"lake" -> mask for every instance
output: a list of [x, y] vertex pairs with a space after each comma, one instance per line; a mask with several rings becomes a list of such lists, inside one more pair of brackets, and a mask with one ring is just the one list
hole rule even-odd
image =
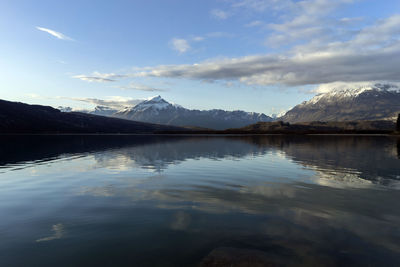
[[242, 266], [400, 266], [400, 138], [380, 136], [131, 136], [127, 135], [105, 136], [0, 136], [0, 266], [224, 266], [233, 262]]

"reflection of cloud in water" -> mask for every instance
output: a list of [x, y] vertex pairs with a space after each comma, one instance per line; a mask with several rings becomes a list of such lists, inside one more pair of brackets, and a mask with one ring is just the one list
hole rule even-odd
[[307, 167], [315, 171], [315, 175], [310, 178], [313, 182], [319, 185], [323, 186], [327, 186], [337, 188], [369, 188], [374, 187], [374, 182], [367, 180], [361, 178], [359, 173], [354, 173], [351, 169], [347, 172], [336, 170], [319, 169], [319, 168], [311, 165], [307, 165]]
[[384, 186], [389, 187], [392, 189], [400, 189], [400, 180], [387, 179], [383, 177], [375, 177], [373, 181], [366, 179], [362, 178], [360, 173], [357, 173], [352, 170], [348, 170], [348, 173], [344, 170], [333, 170], [319, 169], [318, 167], [312, 166], [307, 165], [307, 167], [315, 171], [315, 175], [312, 177], [310, 177], [311, 181], [319, 185], [340, 188], [377, 188], [377, 186]]
[[[264, 244], [290, 248], [303, 255], [326, 255], [330, 253], [342, 253], [342, 246], [354, 249], [350, 254], [357, 255], [358, 249], [367, 248], [360, 256], [375, 248], [400, 253], [399, 233], [400, 211], [397, 204], [399, 199], [400, 162], [396, 153], [398, 140], [385, 137], [328, 137], [260, 136], [256, 137], [198, 137], [158, 140], [110, 147], [85, 153], [86, 157], [72, 157], [71, 163], [52, 161], [47, 164], [61, 163], [66, 176], [74, 177], [73, 186], [82, 186], [74, 197], [102, 207], [114, 207], [112, 221], [131, 220], [133, 215], [139, 219], [152, 219], [151, 214], [158, 217], [161, 225], [180, 234], [189, 235], [195, 232], [198, 236], [215, 234], [218, 238], [242, 236], [249, 237], [252, 246], [260, 239]], [[35, 240], [41, 242], [63, 238], [65, 226], [56, 223], [51, 229], [52, 235]], [[104, 220], [104, 213], [92, 207], [83, 205], [82, 209], [99, 221]], [[155, 170], [163, 175], [155, 175], [137, 168]], [[56, 164], [51, 169], [60, 173]], [[138, 209], [146, 213], [135, 213]], [[63, 179], [64, 183], [73, 179]]]
[[[268, 137], [258, 138], [233, 138], [211, 138], [212, 147], [206, 146], [210, 140], [182, 141], [179, 145], [175, 143], [146, 145], [140, 148], [132, 147], [112, 151], [112, 155], [123, 155], [142, 167], [154, 164], [155, 169], [163, 171], [171, 164], [180, 164], [189, 159], [247, 159], [244, 157], [264, 155], [256, 160], [248, 161], [257, 164], [243, 177], [234, 170], [225, 170], [226, 174], [222, 176], [224, 163], [203, 166], [204, 161], [199, 161], [196, 169], [177, 168], [193, 178], [180, 180], [166, 172], [164, 181], [157, 183], [152, 183], [151, 179], [132, 180], [113, 184], [113, 186], [87, 188], [81, 193], [97, 196], [101, 195], [123, 197], [133, 202], [150, 203], [152, 207], [174, 211], [170, 227], [175, 230], [194, 231], [194, 222], [190, 213], [225, 215], [232, 213], [244, 213], [256, 216], [267, 216], [268, 220], [262, 223], [262, 228], [265, 234], [280, 246], [298, 246], [294, 249], [308, 251], [314, 242], [319, 242], [328, 236], [334, 236], [333, 243], [341, 244], [349, 236], [362, 242], [381, 246], [396, 253], [400, 253], [400, 246], [397, 235], [400, 216], [395, 204], [400, 197], [398, 190], [399, 160], [391, 151], [398, 145], [395, 140], [389, 138], [339, 137], [317, 137], [311, 140], [307, 137]], [[287, 177], [268, 182], [265, 177], [272, 168], [279, 168], [282, 160], [286, 164], [298, 165], [315, 173], [309, 178], [296, 180], [301, 172], [297, 168], [293, 173], [294, 177]], [[244, 162], [235, 163], [235, 168], [249, 168]], [[198, 217], [196, 217], [196, 230], [199, 226]], [[280, 173], [288, 173], [283, 169]]]
[[105, 186], [88, 187], [88, 186], [81, 187], [79, 192], [77, 193], [80, 195], [85, 195], [100, 196], [107, 197], [114, 196], [115, 194], [113, 185], [107, 185]]
[[174, 230], [185, 230], [188, 228], [191, 221], [191, 216], [190, 214], [183, 211], [178, 211], [173, 215], [173, 219], [171, 223], [171, 228]]
[[40, 242], [49, 241], [53, 240], [60, 239], [63, 237], [65, 230], [64, 232], [64, 228], [63, 224], [59, 223], [54, 225], [53, 225], [51, 230], [53, 233], [53, 235], [47, 237], [41, 238], [36, 240], [36, 242]]
[[191, 231], [191, 212], [199, 212], [209, 214], [245, 213], [250, 215], [261, 216], [267, 215], [269, 219], [264, 225], [264, 233], [269, 236], [285, 236], [276, 242], [286, 245], [306, 240], [310, 242], [317, 242], [326, 234], [331, 235], [333, 230], [339, 234], [338, 238], [343, 238], [350, 233], [372, 244], [377, 244], [400, 254], [400, 245], [397, 238], [393, 233], [397, 233], [400, 216], [395, 204], [400, 196], [398, 190], [376, 190], [367, 188], [346, 190], [309, 184], [274, 184], [258, 184], [246, 186], [237, 186], [237, 190], [230, 188], [218, 188], [210, 186], [194, 185], [190, 187], [169, 186], [163, 188], [159, 187], [143, 189], [147, 186], [114, 187], [112, 191], [113, 196], [124, 197], [134, 202], [150, 201], [151, 205], [160, 209], [175, 210], [170, 226], [173, 230], [180, 230]]

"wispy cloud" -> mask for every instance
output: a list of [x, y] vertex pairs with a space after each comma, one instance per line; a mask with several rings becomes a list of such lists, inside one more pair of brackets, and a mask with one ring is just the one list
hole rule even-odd
[[[335, 1], [325, 0], [303, 0], [305, 1], [291, 2], [283, 11], [287, 13], [285, 17], [281, 22], [275, 23], [269, 23], [267, 27], [274, 32], [267, 37], [267, 44], [274, 47], [278, 47], [282, 45], [286, 45], [301, 41], [313, 41], [327, 39], [340, 39], [340, 35], [344, 32], [339, 26], [344, 25], [344, 20], [331, 18], [331, 14], [342, 5], [354, 3], [354, 0], [339, 0]], [[349, 17], [346, 21], [350, 21]]]
[[218, 19], [224, 20], [228, 18], [230, 15], [230, 13], [226, 11], [219, 9], [214, 9], [210, 11], [210, 14], [214, 17]]
[[192, 36], [192, 39], [194, 42], [198, 42], [206, 40], [205, 39], [205, 37], [201, 36], [194, 36], [193, 38]]
[[136, 90], [143, 91], [154, 92], [159, 91], [159, 92], [163, 91], [167, 91], [164, 89], [152, 87], [145, 85], [132, 82], [125, 86], [115, 86], [118, 88], [126, 90]]
[[196, 64], [188, 65], [164, 65], [145, 68], [130, 75], [140, 77], [162, 77], [207, 80], [211, 81], [222, 80], [237, 80], [246, 84], [269, 85], [280, 84], [292, 86], [313, 84], [328, 83], [339, 81], [349, 82], [386, 80], [391, 81], [396, 81], [400, 80], [400, 33], [400, 15], [395, 15], [363, 29], [349, 40], [340, 42], [336, 41], [324, 44], [316, 42], [294, 47], [290, 52], [282, 54], [273, 54], [249, 56], [238, 58], [232, 58], [217, 60], [211, 60]]
[[[295, 5], [296, 1], [290, 0], [229, 0], [231, 1], [225, 1], [231, 4], [223, 10], [221, 9], [211, 9], [210, 14], [216, 18], [221, 19], [226, 19], [232, 16], [234, 16], [244, 12], [246, 12], [246, 17], [250, 13], [260, 13], [268, 11], [268, 16], [273, 15], [277, 12], [281, 10], [295, 9], [292, 7]], [[299, 2], [305, 2], [309, 0], [304, 1], [298, 1]], [[315, 0], [318, 1], [326, 1], [324, 0]]]
[[104, 73], [94, 72], [90, 75], [86, 75], [82, 74], [80, 75], [76, 75], [72, 76], [72, 78], [79, 79], [84, 81], [93, 82], [114, 82], [118, 79], [128, 77], [125, 75], [110, 73]]
[[248, 27], [255, 27], [264, 25], [264, 23], [262, 21], [258, 20], [254, 21], [251, 22], [246, 24], [245, 26]]
[[80, 75], [76, 75], [71, 77], [85, 81], [92, 82], [113, 82], [117, 80], [112, 79], [99, 77], [93, 76]]
[[64, 40], [72, 41], [75, 39], [72, 39], [72, 38], [65, 35], [61, 33], [47, 28], [42, 27], [38, 27], [38, 26], [35, 28], [41, 31], [45, 32], [59, 39]]
[[74, 98], [64, 97], [62, 98], [66, 99], [83, 102], [101, 106], [105, 106], [117, 109], [122, 109], [126, 107], [132, 107], [143, 101], [143, 99], [135, 99], [130, 97], [114, 96], [110, 96], [112, 97], [108, 97], [108, 99], [88, 98]]
[[[251, 21], [248, 26], [265, 26], [269, 31], [268, 43], [277, 45], [284, 44], [288, 46], [287, 50], [280, 49], [281, 52], [246, 56], [237, 58], [209, 59], [205, 61], [193, 64], [162, 65], [136, 68], [129, 73], [120, 77], [152, 77], [199, 80], [204, 81], [238, 82], [243, 84], [265, 86], [273, 85], [296, 86], [326, 84], [338, 82], [351, 82], [387, 81], [392, 82], [400, 81], [400, 19], [400, 15], [394, 15], [385, 19], [378, 20], [366, 26], [365, 22], [356, 29], [345, 28], [350, 24], [360, 20], [360, 18], [336, 18], [330, 15], [338, 8], [343, 5], [352, 3], [356, 0], [342, 0], [334, 1], [322, 0], [286, 1], [268, 0], [245, 0], [239, 1], [231, 0], [231, 8], [239, 10], [241, 8], [258, 11], [263, 10], [276, 10], [278, 19], [278, 23], [268, 23], [261, 21]], [[195, 46], [195, 42], [201, 42], [209, 38], [219, 36], [223, 33], [211, 33], [201, 35], [189, 36], [184, 39], [175, 37], [171, 42], [174, 49], [181, 53], [185, 53]], [[95, 78], [102, 81], [113, 81], [120, 75], [112, 73], [108, 74], [79, 76], [74, 78], [86, 80]], [[153, 89], [133, 84], [133, 89], [140, 90]], [[341, 24], [344, 28], [336, 27]]]
[[339, 19], [339, 22], [346, 25], [357, 23], [362, 21], [365, 19], [362, 17], [355, 17], [351, 18], [347, 17], [342, 17], [344, 18]]
[[170, 43], [172, 48], [182, 54], [186, 52], [191, 49], [191, 47], [189, 43], [186, 39], [174, 38], [170, 41]]
[[186, 38], [173, 38], [169, 43], [172, 49], [176, 50], [177, 51], [182, 54], [187, 52], [192, 49], [192, 44], [195, 43], [202, 42], [208, 39], [213, 38], [230, 38], [234, 36], [234, 35], [229, 33], [223, 32], [212, 32], [201, 35], [190, 36]]
[[[261, 26], [270, 32], [269, 36], [265, 36], [267, 40], [266, 44], [273, 47], [277, 47], [294, 43], [300, 40], [311, 40], [315, 37], [332, 39], [337, 37], [332, 31], [333, 24], [337, 28], [341, 26], [359, 21], [360, 18], [355, 18], [333, 19], [333, 15], [335, 10], [344, 5], [353, 3], [359, 0], [304, 0], [300, 1], [294, 0], [230, 0], [228, 5], [223, 12], [231, 16], [245, 14], [244, 18], [252, 17], [248, 14], [268, 12], [269, 21], [253, 20], [243, 26], [250, 27]], [[271, 18], [275, 21], [271, 24]]]
[[43, 97], [35, 93], [28, 93], [26, 94], [25, 95], [25, 96], [31, 98], [35, 99], [39, 99]]
[[232, 0], [231, 3], [231, 8], [238, 10], [250, 10], [256, 12], [263, 12], [267, 10], [268, 10], [270, 14], [271, 12], [272, 11], [290, 8], [293, 5], [294, 1], [290, 0]]

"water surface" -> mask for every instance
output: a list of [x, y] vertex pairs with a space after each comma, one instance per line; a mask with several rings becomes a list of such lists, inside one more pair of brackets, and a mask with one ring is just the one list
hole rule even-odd
[[1, 136], [0, 142], [0, 266], [196, 266], [217, 260], [221, 253], [228, 258], [240, 254], [261, 257], [271, 264], [289, 266], [400, 266], [400, 140], [392, 137], [320, 136], [259, 136], [221, 137], [121, 136]]

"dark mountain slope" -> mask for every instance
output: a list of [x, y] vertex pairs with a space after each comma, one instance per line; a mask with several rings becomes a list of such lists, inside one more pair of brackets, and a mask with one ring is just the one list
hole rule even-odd
[[179, 131], [183, 128], [139, 122], [131, 121], [88, 114], [70, 112], [72, 113], [61, 112], [57, 109], [48, 106], [30, 105], [22, 103], [0, 100], [0, 133], [153, 133], [159, 131]]

